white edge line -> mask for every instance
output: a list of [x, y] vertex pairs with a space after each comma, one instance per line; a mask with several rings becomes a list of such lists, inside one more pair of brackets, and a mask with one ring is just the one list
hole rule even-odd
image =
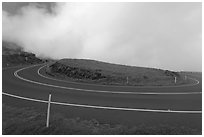
[[[56, 102], [51, 102], [51, 104], [62, 105], [68, 106], [79, 107], [89, 108], [102, 109], [114, 110], [131, 111], [135, 111], [148, 112], [152, 112], [169, 113], [187, 113], [196, 114], [200, 114], [203, 112], [201, 111], [185, 111], [169, 110], [161, 110], [145, 109], [129, 108], [116, 107], [100, 106], [89, 105], [79, 104], [66, 103]], [[8, 96], [20, 99], [31, 101], [44, 103], [48, 103], [48, 101], [36, 99], [24, 97], [11, 94], [3, 92], [2, 93], [2, 94]]]
[[[132, 87], [140, 89], [143, 88], [172, 88], [183, 87], [190, 86], [194, 86], [200, 83], [199, 82], [199, 81], [195, 79], [188, 77], [190, 79], [194, 81], [196, 81], [196, 83], [192, 84], [179, 85], [165, 86], [146, 86], [142, 87], [141, 85], [141, 87], [137, 86], [139, 87], [130, 86], [126, 85], [128, 86], [124, 86], [110, 85], [100, 85], [98, 86], [103, 86], [118, 87]], [[40, 70], [46, 66], [47, 66], [47, 64], [43, 66], [38, 69], [38, 75], [47, 79], [49, 79], [57, 81], [69, 83], [79, 84], [83, 85], [81, 84], [88, 85], [92, 85], [94, 84], [81, 83], [70, 81], [63, 80], [59, 79], [55, 79], [55, 78], [48, 77], [40, 73]]]
[[150, 95], [171, 95], [186, 94], [200, 94], [203, 92], [189, 92], [173, 93], [167, 93], [151, 92], [126, 92], [110, 91], [96, 90], [82, 89], [76, 88], [66, 87], [54, 85], [43, 83], [35, 81], [34, 81], [27, 79], [24, 78], [19, 76], [18, 73], [19, 72], [25, 69], [27, 69], [31, 67], [37, 66], [39, 65], [34, 65], [32, 66], [27, 67], [23, 68], [22, 68], [14, 72], [14, 75], [18, 78], [20, 79], [28, 82], [37, 84], [45, 86], [53, 87], [58, 88], [71, 90], [84, 91], [88, 92], [103, 93], [118, 94], [135, 94]]

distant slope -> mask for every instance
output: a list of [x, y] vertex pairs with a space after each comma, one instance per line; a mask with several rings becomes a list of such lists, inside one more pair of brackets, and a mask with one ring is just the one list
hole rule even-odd
[[43, 60], [36, 57], [35, 54], [26, 52], [25, 53], [21, 47], [13, 43], [8, 42], [4, 41], [2, 41], [2, 66], [5, 67], [20, 65], [25, 64], [30, 64], [43, 63]]
[[48, 74], [55, 77], [64, 79], [84, 82], [93, 83], [105, 84], [122, 85], [136, 85], [134, 86], [143, 85], [175, 85], [174, 81], [174, 77], [177, 77], [177, 84], [185, 83], [182, 79], [180, 75], [176, 72], [165, 70], [150, 68], [139, 67], [114, 64], [97, 61], [93, 60], [77, 59], [62, 59], [49, 66], [46, 70], [47, 74]]
[[23, 51], [23, 49], [16, 44], [14, 43], [3, 41], [2, 42], [2, 55], [10, 55], [17, 54]]

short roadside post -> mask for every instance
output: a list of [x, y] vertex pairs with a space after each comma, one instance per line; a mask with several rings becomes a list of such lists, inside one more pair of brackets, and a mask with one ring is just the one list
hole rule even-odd
[[185, 74], [185, 80], [187, 80], [187, 76]]
[[177, 80], [176, 76], [174, 79], [175, 85], [177, 81]]
[[129, 82], [128, 76], [127, 75], [127, 85]]
[[50, 108], [51, 98], [51, 94], [49, 94], [48, 106], [47, 111], [47, 118], [46, 125], [47, 129], [49, 126], [49, 122], [50, 112]]

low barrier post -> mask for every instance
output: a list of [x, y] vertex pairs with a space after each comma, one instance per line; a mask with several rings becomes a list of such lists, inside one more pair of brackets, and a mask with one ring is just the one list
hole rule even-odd
[[51, 94], [49, 94], [48, 106], [47, 111], [47, 118], [46, 125], [47, 129], [49, 126], [49, 122], [50, 112], [50, 108], [51, 98]]

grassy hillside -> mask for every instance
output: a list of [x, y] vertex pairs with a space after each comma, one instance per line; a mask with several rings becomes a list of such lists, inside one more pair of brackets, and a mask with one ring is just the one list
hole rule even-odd
[[24, 52], [22, 48], [21, 48], [17, 45], [16, 44], [4, 41], [2, 43], [2, 65], [3, 67], [7, 67], [19, 65], [25, 64], [29, 65], [27, 64], [32, 64], [43, 63], [43, 60], [36, 57], [35, 54], [30, 53], [26, 52]]
[[2, 55], [2, 65], [3, 67], [7, 67], [19, 65], [28, 64], [32, 64], [43, 63], [43, 61], [42, 60], [35, 57], [35, 55], [31, 54], [26, 54], [21, 53], [21, 54], [6, 55]]
[[2, 55], [8, 55], [17, 54], [23, 51], [23, 49], [17, 45], [17, 44], [4, 41], [2, 41]]
[[94, 83], [103, 84], [124, 85], [132, 85], [136, 86], [145, 85], [175, 85], [174, 81], [174, 77], [177, 77], [177, 84], [184, 84], [185, 82], [182, 77], [179, 73], [166, 70], [157, 69], [131, 66], [120, 65], [116, 64], [107, 63], [93, 60], [77, 59], [62, 59], [47, 67], [46, 72], [50, 75], [58, 78], [77, 81], [83, 82]]
[[197, 129], [193, 129], [186, 126], [180, 126], [174, 127], [167, 125], [157, 125], [153, 126], [141, 125], [129, 126], [121, 125], [101, 124], [95, 119], [89, 120], [82, 120], [78, 117], [79, 118], [67, 118], [58, 114], [54, 115], [51, 115], [50, 120], [50, 127], [48, 128], [45, 127], [46, 117], [46, 113], [37, 111], [37, 110], [29, 108], [17, 108], [13, 107], [3, 104], [2, 109], [2, 134], [5, 135], [63, 135], [67, 135], [71, 134], [76, 135], [113, 135], [138, 135], [136, 134], [143, 135], [157, 135], [164, 134], [162, 135], [171, 134], [179, 134], [183, 135], [188, 134], [201, 134], [201, 131]]

